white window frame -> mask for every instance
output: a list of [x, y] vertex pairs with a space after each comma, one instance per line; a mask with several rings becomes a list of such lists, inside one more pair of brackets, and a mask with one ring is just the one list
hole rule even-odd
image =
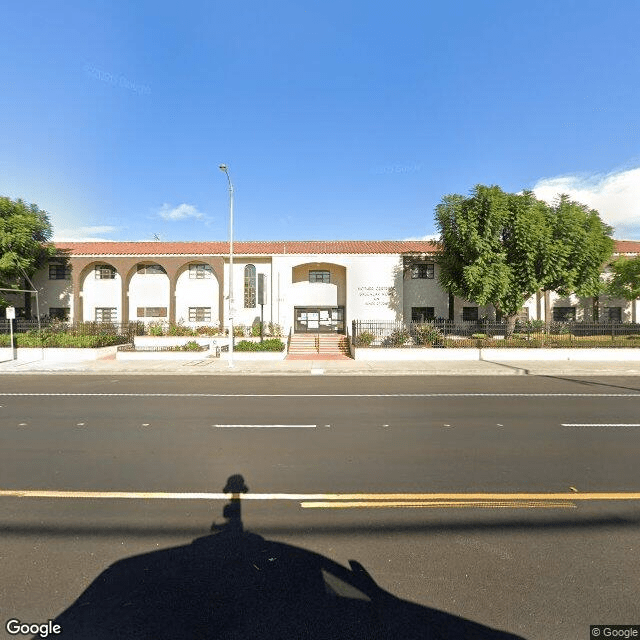
[[[117, 307], [96, 307], [94, 310], [94, 317], [96, 322], [116, 322], [117, 318]], [[108, 317], [105, 317], [105, 312], [108, 312]]]
[[212, 270], [211, 265], [204, 263], [189, 264], [189, 279], [208, 279], [212, 278]]
[[189, 307], [189, 322], [211, 322], [211, 307]]

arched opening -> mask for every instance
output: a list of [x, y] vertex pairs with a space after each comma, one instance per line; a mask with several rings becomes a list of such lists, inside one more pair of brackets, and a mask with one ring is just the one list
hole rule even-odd
[[292, 266], [292, 299], [294, 311], [293, 325], [295, 333], [344, 333], [345, 329], [346, 294], [346, 267], [335, 263], [319, 262], [311, 262]]

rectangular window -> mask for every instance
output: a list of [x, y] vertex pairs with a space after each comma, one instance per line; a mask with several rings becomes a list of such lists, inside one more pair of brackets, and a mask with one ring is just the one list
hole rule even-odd
[[115, 268], [108, 265], [95, 265], [95, 279], [115, 279], [115, 272], [116, 274]]
[[160, 265], [156, 264], [149, 264], [147, 265], [138, 265], [137, 272], [139, 274], [165, 274], [166, 272], [164, 268]]
[[576, 320], [576, 307], [553, 307], [553, 320], [560, 322], [568, 322]]
[[411, 267], [411, 279], [434, 279], [434, 263], [414, 262]]
[[211, 307], [189, 307], [189, 322], [211, 322]]
[[411, 307], [411, 321], [414, 323], [423, 323], [434, 319], [434, 307]]
[[167, 318], [167, 307], [137, 307], [137, 318]]
[[622, 322], [622, 307], [606, 307], [607, 315], [607, 320], [610, 322]]
[[208, 279], [212, 277], [212, 273], [211, 266], [207, 264], [190, 264], [189, 267], [189, 279]]
[[330, 283], [330, 271], [326, 270], [309, 270], [309, 282], [312, 282]]
[[64, 263], [49, 263], [49, 280], [66, 280], [71, 279], [71, 275], [70, 266]]
[[95, 308], [95, 322], [115, 322], [117, 319], [117, 308]]
[[463, 321], [478, 321], [479, 316], [478, 311], [478, 307], [463, 307], [463, 313], [462, 317]]
[[70, 308], [68, 307], [59, 308], [53, 307], [49, 307], [49, 314], [50, 318], [65, 321], [69, 320], [70, 314]]

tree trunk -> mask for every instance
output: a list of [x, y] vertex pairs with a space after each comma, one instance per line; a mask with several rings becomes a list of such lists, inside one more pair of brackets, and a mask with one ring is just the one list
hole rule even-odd
[[550, 293], [548, 290], [544, 290], [544, 294], [545, 321], [545, 330], [548, 334], [550, 330], [551, 316]]
[[449, 318], [448, 318], [451, 322], [455, 321], [454, 297], [454, 295], [452, 292], [449, 292], [448, 295], [448, 312]]
[[[31, 292], [24, 292], [24, 297], [25, 319], [29, 320], [33, 319], [32, 318]], [[24, 290], [30, 289], [30, 286], [26, 280], [27, 279], [23, 279], [23, 283], [22, 286]]]
[[506, 322], [506, 331], [505, 338], [510, 338], [514, 332], [517, 319], [518, 315], [506, 315], [504, 318]]
[[599, 296], [593, 296], [593, 322], [598, 323], [599, 321]]

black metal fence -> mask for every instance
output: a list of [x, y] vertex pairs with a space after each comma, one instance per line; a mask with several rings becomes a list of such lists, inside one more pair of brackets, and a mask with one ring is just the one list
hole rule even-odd
[[[39, 323], [35, 320], [16, 319], [12, 330], [16, 333], [36, 332], [40, 330], [49, 333], [69, 333], [77, 336], [100, 335], [119, 335], [130, 337], [146, 334], [147, 330], [144, 323], [138, 322], [113, 323], [109, 322], [68, 322], [50, 319], [44, 319]], [[1, 320], [0, 325], [0, 334], [10, 334], [10, 320]]]
[[544, 321], [517, 322], [513, 331], [509, 333], [505, 322], [474, 321], [470, 322], [454, 322], [446, 320], [435, 320], [424, 323], [361, 321], [352, 321], [352, 344], [357, 347], [383, 348], [394, 347], [410, 348], [421, 347], [449, 348], [472, 347], [481, 348], [520, 347], [531, 348], [588, 347], [640, 347], [640, 324], [615, 322], [600, 323], [584, 322], [551, 322], [546, 327]]
[[[144, 352], [148, 353], [165, 352], [194, 352], [196, 353], [210, 350], [210, 344], [204, 344], [198, 345], [198, 348], [185, 348], [184, 345], [170, 346], [135, 346], [132, 344], [125, 344], [117, 346], [117, 351], [126, 352]], [[215, 352], [219, 357], [219, 350], [216, 346]]]

